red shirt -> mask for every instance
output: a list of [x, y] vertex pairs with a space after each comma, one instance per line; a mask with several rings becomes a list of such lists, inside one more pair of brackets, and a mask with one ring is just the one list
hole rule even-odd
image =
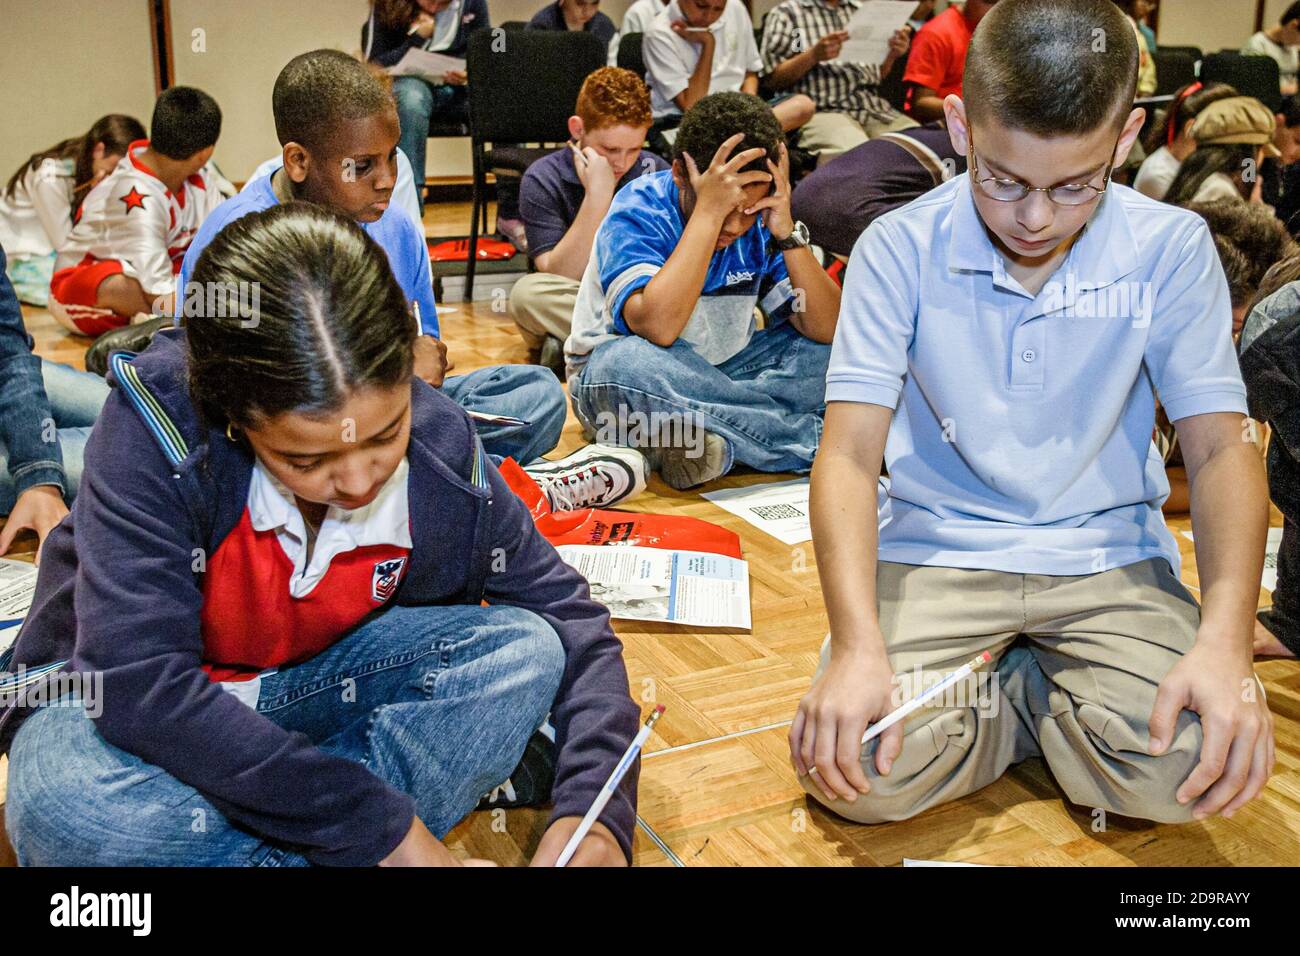
[[[965, 59], [973, 31], [961, 11], [951, 6], [922, 27], [912, 42], [903, 79], [905, 84], [915, 84], [933, 89], [941, 99], [952, 93], [961, 94]], [[907, 109], [911, 108], [911, 90], [908, 92]]]

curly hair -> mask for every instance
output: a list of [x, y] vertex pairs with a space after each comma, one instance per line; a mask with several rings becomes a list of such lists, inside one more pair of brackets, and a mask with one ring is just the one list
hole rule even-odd
[[587, 131], [622, 125], [648, 128], [652, 122], [652, 116], [649, 89], [643, 80], [630, 70], [608, 66], [597, 69], [586, 78], [579, 92], [575, 110]]
[[738, 132], [745, 137], [732, 151], [733, 156], [750, 149], [763, 148], [767, 157], [760, 156], [745, 167], [743, 171], [756, 170], [766, 171], [766, 160], [779, 161], [779, 149], [784, 137], [779, 123], [767, 103], [756, 95], [738, 92], [721, 92], [704, 96], [686, 112], [673, 142], [672, 155], [674, 162], [684, 162], [682, 155], [688, 152], [701, 171], [709, 165], [721, 144]]
[[1253, 203], [1222, 200], [1213, 202], [1189, 203], [1185, 207], [1201, 216], [1205, 220], [1216, 243], [1216, 248], [1228, 279], [1232, 304], [1239, 307], [1251, 300], [1271, 266], [1299, 251], [1286, 227], [1267, 206]]

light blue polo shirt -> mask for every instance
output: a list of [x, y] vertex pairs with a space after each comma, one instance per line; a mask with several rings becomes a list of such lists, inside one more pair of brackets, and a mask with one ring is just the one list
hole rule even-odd
[[1056, 575], [1087, 574], [1163, 556], [1178, 574], [1180, 554], [1159, 510], [1169, 491], [1163, 463], [1152, 442], [1156, 393], [1173, 421], [1210, 412], [1246, 413], [1246, 397], [1231, 339], [1231, 309], [1226, 281], [1206, 225], [1198, 216], [1112, 183], [1062, 264], [1036, 297], [1005, 272], [1005, 261], [989, 239], [970, 194], [969, 176], [960, 176], [875, 221], [859, 238], [850, 258], [827, 378], [826, 400], [868, 403], [895, 408], [884, 455], [891, 478], [887, 522], [880, 532], [879, 559], [903, 563]]

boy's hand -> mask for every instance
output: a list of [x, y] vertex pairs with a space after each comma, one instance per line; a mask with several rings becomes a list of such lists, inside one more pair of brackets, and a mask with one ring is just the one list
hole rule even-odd
[[744, 207], [748, 202], [743, 188], [752, 183], [772, 181], [771, 174], [757, 170], [746, 172], [739, 171], [743, 166], [764, 155], [764, 150], [758, 147], [746, 150], [732, 157], [731, 152], [743, 139], [743, 134], [737, 133], [725, 140], [718, 149], [709, 167], [704, 173], [700, 173], [694, 159], [687, 153], [683, 153], [689, 180], [696, 197], [695, 211], [713, 217], [720, 225], [731, 213]]
[[745, 210], [746, 216], [762, 211], [764, 224], [773, 238], [779, 241], [786, 239], [793, 232], [794, 224], [790, 203], [789, 166], [788, 151], [783, 141], [779, 145], [779, 163], [774, 163], [769, 159], [767, 164], [771, 174], [774, 186], [771, 194]]
[[431, 335], [423, 334], [417, 337], [414, 346], [414, 373], [435, 388], [440, 388], [447, 372], [455, 367], [448, 358], [446, 344]]
[[[627, 860], [613, 833], [597, 820], [579, 845], [567, 866], [596, 866], [627, 867]], [[563, 849], [581, 822], [581, 817], [572, 816], [558, 818], [547, 829], [530, 864], [533, 867], [554, 867]]]
[[824, 35], [812, 48], [813, 58], [819, 63], [835, 59], [839, 54], [843, 44], [848, 38], [848, 31], [836, 31]]
[[1203, 734], [1200, 761], [1176, 792], [1176, 798], [1183, 804], [1199, 797], [1193, 815], [1198, 820], [1221, 812], [1228, 817], [1262, 790], [1273, 770], [1275, 759], [1273, 720], [1254, 673], [1248, 644], [1232, 647], [1198, 641], [1160, 682], [1149, 724], [1151, 754], [1163, 753], [1171, 742], [1178, 715], [1185, 708], [1199, 715]]
[[435, 18], [421, 11], [414, 19], [411, 24], [411, 28], [422, 38], [427, 40], [433, 34], [436, 24]]
[[[861, 764], [861, 739], [869, 724], [882, 718], [893, 709], [894, 674], [886, 656], [868, 652], [837, 652], [800, 703], [789, 734], [792, 763], [799, 776], [809, 775], [829, 800], [852, 801], [871, 790]], [[903, 739], [903, 724], [900, 720], [881, 734], [875, 756], [877, 772], [885, 776], [901, 751]]]
[[907, 52], [910, 44], [911, 31], [904, 27], [896, 31], [891, 37], [888, 43], [888, 53], [886, 57], [886, 62], [892, 63]]
[[467, 84], [467, 72], [458, 70], [449, 70], [444, 75], [444, 82], [448, 84], [458, 86]]
[[593, 193], [599, 196], [612, 196], [617, 182], [612, 168], [607, 159], [591, 147], [586, 147], [574, 153], [574, 162], [575, 172], [586, 192]]
[[694, 28], [684, 20], [675, 20], [670, 23], [670, 29], [676, 34], [692, 44], [701, 46], [714, 43], [715, 39], [711, 30]]
[[20, 531], [29, 530], [35, 532], [38, 538], [38, 548], [34, 562], [39, 565], [41, 549], [48, 534], [69, 512], [59, 488], [51, 485], [38, 485], [27, 489], [18, 497], [0, 533], [0, 556], [8, 553], [15, 537]]

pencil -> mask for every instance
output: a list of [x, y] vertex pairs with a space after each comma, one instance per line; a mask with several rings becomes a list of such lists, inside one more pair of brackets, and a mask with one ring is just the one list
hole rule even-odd
[[573, 141], [568, 141], [567, 143], [576, 158], [582, 162], [584, 166], [589, 165], [587, 158]]
[[[882, 733], [892, 725], [902, 720], [950, 687], [971, 674], [975, 670], [992, 660], [990, 651], [985, 651], [949, 674], [935, 685], [907, 701], [868, 728], [861, 738], [861, 743], [865, 745], [869, 741]], [[817, 773], [815, 765], [808, 770], [809, 775]]]
[[556, 862], [555, 867], [565, 867], [568, 863], [613, 795], [650, 733], [655, 724], [666, 708], [660, 704], [648, 717], [602, 788], [592, 805], [563, 849]]

